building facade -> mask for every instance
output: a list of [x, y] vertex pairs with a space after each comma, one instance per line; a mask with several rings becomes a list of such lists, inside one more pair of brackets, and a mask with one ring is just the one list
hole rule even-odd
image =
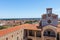
[[60, 40], [60, 24], [58, 24], [58, 15], [52, 13], [52, 8], [47, 8], [46, 10], [46, 14], [44, 14], [43, 13], [42, 18], [39, 24], [24, 24], [10, 28], [6, 29], [0, 30], [0, 40]]

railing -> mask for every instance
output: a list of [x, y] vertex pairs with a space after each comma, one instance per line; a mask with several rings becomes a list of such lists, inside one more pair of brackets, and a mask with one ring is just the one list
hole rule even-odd
[[52, 35], [44, 34], [44, 36], [52, 37], [56, 37], [56, 35]]

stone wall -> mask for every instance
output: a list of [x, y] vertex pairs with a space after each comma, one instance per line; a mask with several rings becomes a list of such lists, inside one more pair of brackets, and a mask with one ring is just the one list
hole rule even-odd
[[19, 29], [21, 30], [17, 30], [15, 31], [10, 33], [0, 37], [0, 40], [15, 40], [20, 39], [18, 40], [23, 40], [23, 29]]

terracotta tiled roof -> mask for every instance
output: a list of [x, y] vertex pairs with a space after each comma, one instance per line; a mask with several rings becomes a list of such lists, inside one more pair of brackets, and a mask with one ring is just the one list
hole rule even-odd
[[0, 30], [0, 36], [2, 36], [11, 32], [21, 29], [19, 26], [17, 26], [15, 27], [8, 28], [6, 29]]
[[21, 26], [25, 29], [34, 30], [42, 30], [37, 28], [38, 24], [25, 24]]
[[[15, 31], [21, 29], [25, 29], [34, 30], [38, 30], [37, 26], [36, 28], [37, 24], [36, 25], [34, 24], [24, 24], [22, 25], [13, 27], [1, 30], [0, 31], [0, 36], [2, 36]], [[39, 30], [41, 30], [40, 28]]]

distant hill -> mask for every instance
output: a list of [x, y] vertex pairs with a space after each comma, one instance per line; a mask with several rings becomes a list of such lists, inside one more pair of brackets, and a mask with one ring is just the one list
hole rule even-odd
[[0, 19], [1, 20], [41, 20], [41, 18], [3, 18], [5, 19]]
[[[0, 20], [41, 20], [41, 18], [5, 18], [1, 19], [0, 17]], [[60, 20], [60, 18], [57, 19]]]

